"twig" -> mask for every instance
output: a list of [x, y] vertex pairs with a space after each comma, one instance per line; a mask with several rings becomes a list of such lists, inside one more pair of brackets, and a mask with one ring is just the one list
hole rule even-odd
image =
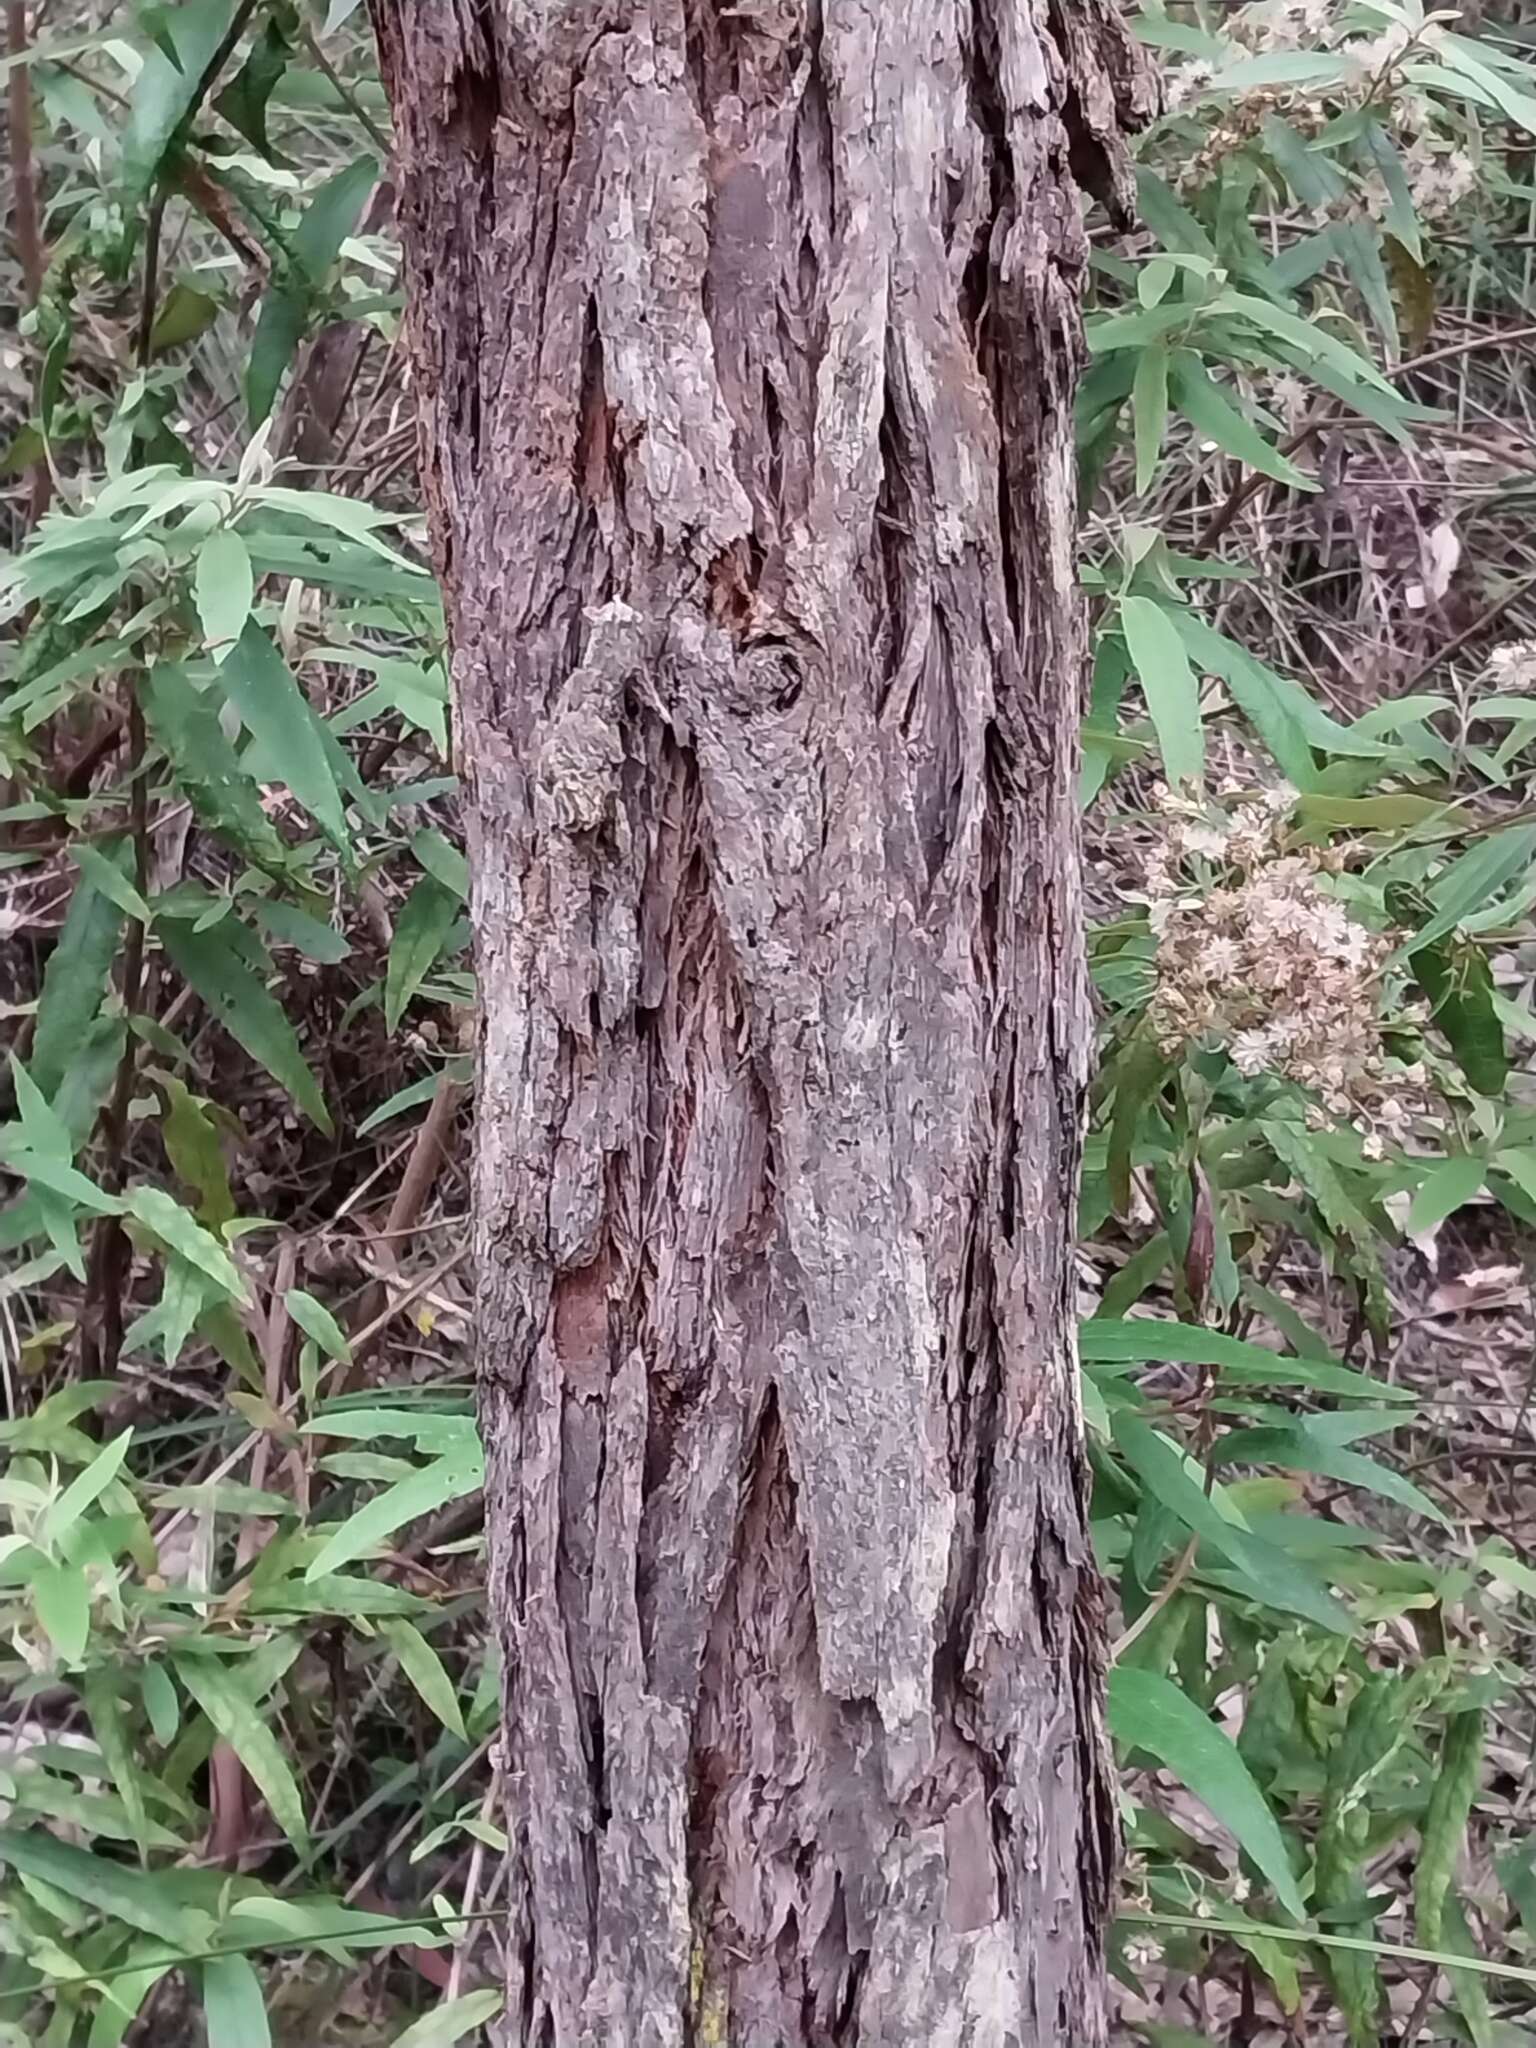
[[[1509, 345], [1536, 337], [1536, 325], [1483, 333], [1423, 353], [1386, 371], [1394, 381], [1436, 364], [1486, 348]], [[1260, 473], [1251, 471], [1239, 477], [1200, 535], [1195, 546], [1198, 553], [1206, 553], [1225, 532], [1249, 499], [1271, 480]], [[1340, 416], [1341, 407], [1331, 401], [1314, 410], [1289, 439], [1280, 444], [1279, 453], [1288, 457], [1296, 453], [1330, 421]]]
[[[122, 1297], [127, 1276], [128, 1242], [119, 1217], [110, 1214], [99, 1218], [94, 1239], [83, 1330], [94, 1333], [82, 1339], [84, 1350], [99, 1347], [85, 1362], [91, 1370], [109, 1378], [116, 1373], [123, 1337]], [[131, 1025], [142, 999], [145, 959], [145, 927], [137, 917], [131, 920], [125, 951], [121, 992], [126, 1034], [111, 1098], [101, 1121], [107, 1156], [101, 1182], [108, 1194], [119, 1194], [126, 1178], [127, 1121], [139, 1045]], [[141, 899], [148, 885], [149, 855], [147, 816], [147, 782], [144, 774], [145, 728], [134, 672], [129, 669], [122, 678], [136, 884]]]
[[[447, 1153], [445, 1143], [462, 1091], [445, 1070], [439, 1077], [428, 1111], [418, 1130], [404, 1172], [389, 1211], [382, 1237], [372, 1240], [378, 1261], [389, 1270], [396, 1266], [395, 1246], [416, 1227]], [[366, 1290], [358, 1314], [366, 1329], [375, 1327], [389, 1297], [386, 1283], [375, 1282]], [[350, 1374], [341, 1373], [332, 1391], [341, 1393], [350, 1382]]]
[[1456, 654], [1462, 647], [1492, 624], [1507, 610], [1536, 586], [1536, 572], [1522, 578], [1486, 609], [1480, 616], [1424, 661], [1410, 675], [1400, 694], [1407, 695], [1429, 674]]
[[1198, 1551], [1198, 1537], [1190, 1540], [1172, 1568], [1167, 1579], [1133, 1623], [1116, 1639], [1111, 1648], [1111, 1662], [1117, 1662], [1171, 1600], [1189, 1574]]
[[348, 109], [359, 122], [381, 154], [381, 171], [387, 166], [391, 155], [391, 141], [376, 124], [358, 97], [338, 73], [325, 55], [312, 29], [306, 25], [303, 30], [303, 39], [308, 52]]
[[[13, 61], [8, 74], [8, 120], [14, 235], [27, 305], [38, 305], [46, 276], [46, 257], [42, 242], [32, 141], [32, 107], [29, 66]], [[35, 527], [47, 510], [52, 494], [52, 475], [45, 449], [32, 465], [28, 524]], [[6, 0], [7, 53], [14, 60], [30, 49], [25, 0]]]
[[165, 186], [160, 186], [152, 199], [147, 221], [140, 311], [135, 346], [136, 362], [141, 371], [148, 367], [158, 296], [158, 274], [159, 252], [164, 212], [168, 195]]
[[[22, 62], [13, 62], [8, 75], [9, 144], [11, 164], [13, 233], [28, 303], [35, 305], [41, 295], [46, 267], [40, 229], [32, 145], [32, 121], [29, 67]], [[6, 0], [7, 52], [14, 61], [29, 49], [25, 0]]]
[[[466, 1878], [461, 1912], [465, 1923], [472, 1925], [485, 1853], [485, 1843], [481, 1835], [476, 1835]], [[451, 2004], [459, 1995], [463, 1968], [468, 1948], [468, 1935], [461, 1931], [455, 1941], [451, 1969], [445, 1994], [445, 2002]], [[481, 1806], [480, 1819], [482, 1825], [488, 1823], [499, 1799], [501, 1790], [501, 1768], [494, 1764]]]

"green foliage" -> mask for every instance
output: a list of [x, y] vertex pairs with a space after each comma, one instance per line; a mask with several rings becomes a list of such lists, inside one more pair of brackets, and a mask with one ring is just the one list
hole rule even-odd
[[[1462, 1849], [1479, 1797], [1487, 1712], [1513, 1675], [1485, 1634], [1487, 1569], [1466, 1571], [1446, 1543], [1446, 1506], [1393, 1461], [1393, 1432], [1415, 1422], [1406, 1392], [1339, 1355], [1268, 1274], [1305, 1247], [1384, 1358], [1394, 1336], [1387, 1263], [1476, 1202], [1503, 1201], [1511, 1234], [1533, 1218], [1523, 1157], [1530, 1124], [1514, 1048], [1526, 1018], [1507, 963], [1528, 935], [1535, 833], [1522, 806], [1528, 699], [1418, 692], [1343, 713], [1287, 672], [1306, 609], [1218, 551], [1249, 503], [1304, 505], [1320, 491], [1320, 430], [1390, 450], [1439, 431], [1409, 372], [1457, 260], [1453, 241], [1494, 216], [1536, 122], [1531, 72], [1505, 44], [1470, 42], [1410, 6], [1251, 6], [1221, 21], [1147, 13], [1137, 26], [1162, 57], [1171, 108], [1141, 144], [1142, 234], [1126, 249], [1101, 242], [1078, 424], [1098, 639], [1084, 787], [1096, 849], [1108, 847], [1124, 907], [1092, 932], [1093, 967], [1107, 1023], [1082, 1195], [1085, 1223], [1116, 1247], [1110, 1282], [1081, 1339], [1098, 1545], [1126, 1621], [1111, 1679], [1110, 1724], [1133, 1776], [1153, 1762], [1199, 1799], [1242, 1861], [1189, 1834], [1152, 1791], [1131, 1828], [1138, 1886], [1117, 1967], [1134, 1987], [1156, 1955], [1198, 1976], [1235, 1946], [1278, 2009], [1367, 2048], [1388, 2039], [1394, 1860], [1419, 1838], [1415, 1936], [1438, 1966], [1422, 1989], [1425, 2039], [1496, 2039], [1489, 1979], [1455, 1962], [1477, 1954], [1458, 1887]], [[1412, 1617], [1418, 1654], [1390, 1649], [1381, 1632]], [[1496, 750], [1477, 741], [1484, 720], [1508, 728]], [[1237, 1743], [1217, 1723], [1240, 1701]]]
[[[353, 7], [198, 0], [33, 53], [52, 265], [23, 334], [37, 376], [7, 467], [50, 470], [53, 502], [4, 567], [0, 741], [15, 833], [7, 880], [53, 883], [46, 962], [22, 1000], [1, 1143], [4, 1329], [17, 1319], [24, 1396], [0, 1431], [0, 1612], [14, 1697], [68, 1701], [62, 1726], [0, 1759], [0, 2033], [111, 2048], [176, 1984], [199, 2003], [210, 2048], [282, 2039], [283, 1985], [458, 1938], [451, 1901], [392, 1915], [348, 1904], [380, 1820], [417, 1837], [417, 1857], [501, 1838], [458, 1784], [497, 1726], [497, 1676], [475, 1610], [410, 1554], [412, 1539], [484, 1482], [468, 1404], [440, 1381], [354, 1396], [385, 1252], [360, 1303], [283, 1251], [369, 1187], [370, 1136], [392, 1155], [426, 1106], [471, 1080], [459, 1028], [473, 1006], [440, 608], [409, 497], [347, 437], [327, 489], [291, 456], [322, 336], [350, 326], [377, 362], [396, 345], [399, 253], [375, 220], [383, 102]], [[1405, 1968], [1440, 2039], [1501, 2040], [1493, 2008], [1533, 1975], [1487, 1947], [1489, 1887], [1463, 1888], [1490, 1743], [1536, 1579], [1505, 1547], [1457, 1551], [1441, 1489], [1394, 1454], [1422, 1403], [1385, 1373], [1400, 1260], [1475, 1201], [1514, 1230], [1536, 1221], [1536, 1118], [1519, 1067], [1536, 1025], [1508, 956], [1532, 936], [1531, 701], [1516, 673], [1453, 688], [1429, 656], [1356, 701], [1320, 693], [1335, 651], [1292, 588], [1339, 572], [1292, 539], [1251, 560], [1247, 507], [1321, 521], [1341, 493], [1319, 447], [1334, 428], [1408, 461], [1450, 418], [1416, 372], [1434, 323], [1527, 216], [1533, 74], [1506, 39], [1467, 40], [1413, 6], [1301, 4], [1138, 16], [1171, 106], [1139, 145], [1140, 232], [1096, 238], [1078, 438], [1095, 656], [1081, 795], [1114, 889], [1090, 936], [1103, 1031], [1081, 1209], [1107, 1280], [1080, 1336], [1096, 1545], [1121, 1617], [1108, 1705], [1126, 1776], [1131, 1869], [1115, 1968], [1134, 1989], [1159, 1944], [1190, 1977], [1236, 1969], [1292, 2030], [1377, 2043]], [[500, 2009], [493, 1990], [433, 2002], [417, 1988], [392, 2018], [400, 2048], [467, 2039]], [[1536, 1919], [1530, 1856], [1510, 1841], [1496, 1866], [1527, 1954]], [[1417, 1843], [1412, 1950], [1390, 1937], [1400, 1858]], [[117, 1374], [173, 1398], [169, 1421], [123, 1410]], [[285, 1186], [253, 1176], [257, 1129], [289, 1148]], [[232, 1858], [223, 1843], [232, 1760], [248, 1824]], [[1281, 1291], [1278, 1265], [1310, 1260], [1318, 1301]], [[1349, 1303], [1347, 1339], [1326, 1337], [1322, 1296]], [[337, 1671], [362, 1687], [347, 1724], [331, 1695]], [[127, 1271], [134, 1314], [114, 1330], [111, 1291]], [[61, 1275], [73, 1321], [43, 1312]]]

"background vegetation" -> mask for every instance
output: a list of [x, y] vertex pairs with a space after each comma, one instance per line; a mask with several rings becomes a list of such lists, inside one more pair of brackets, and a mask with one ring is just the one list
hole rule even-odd
[[[0, 678], [4, 1078], [0, 1302], [0, 2042], [451, 2043], [497, 2009], [496, 1673], [480, 1610], [479, 1463], [469, 1401], [462, 1140], [473, 998], [438, 601], [424, 564], [383, 99], [356, 7], [259, 0], [117, 7], [9, 4], [10, 323], [0, 335], [7, 543]], [[1131, 1851], [1114, 1951], [1124, 2038], [1160, 2044], [1536, 2042], [1536, 1867], [1528, 1834], [1536, 1584], [1530, 1230], [1536, 1219], [1536, 928], [1536, 420], [1536, 82], [1525, 28], [1375, 1], [1272, 0], [1234, 12], [1181, 4], [1136, 20], [1165, 75], [1168, 112], [1141, 144], [1141, 230], [1095, 225], [1089, 367], [1081, 397], [1084, 551], [1097, 649], [1084, 765], [1102, 1050], [1082, 1203], [1083, 1354], [1099, 1548], [1118, 1597], [1111, 1697]]]

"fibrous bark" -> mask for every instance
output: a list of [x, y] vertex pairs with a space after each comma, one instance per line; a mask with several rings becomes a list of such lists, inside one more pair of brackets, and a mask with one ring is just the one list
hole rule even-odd
[[1086, 1528], [1073, 1358], [1069, 1222], [1086, 1043], [1073, 786], [1083, 647], [1073, 573], [1071, 416], [1084, 245], [1078, 180], [1118, 185], [1115, 133], [1142, 88], [1103, 0], [373, 0], [397, 122], [430, 503], [449, 609], [485, 1024], [477, 1160], [481, 1373], [494, 1610], [503, 1637], [511, 1851], [508, 2040], [546, 2045], [1087, 2044], [1102, 2036], [1099, 1972], [1114, 1828], [1099, 1709], [1100, 1615]]

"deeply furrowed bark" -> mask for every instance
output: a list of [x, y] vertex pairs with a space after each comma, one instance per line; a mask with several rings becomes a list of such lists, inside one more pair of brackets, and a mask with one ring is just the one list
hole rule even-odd
[[507, 2040], [556, 2048], [694, 2044], [1086, 2044], [1102, 2038], [1100, 1960], [1115, 1828], [1099, 1708], [1101, 1625], [1086, 1528], [1071, 1337], [1070, 1212], [1086, 1044], [1073, 786], [1083, 647], [1072, 560], [1071, 415], [1084, 244], [1076, 177], [1118, 187], [1117, 122], [1137, 114], [1142, 83], [1104, 0], [373, 0], [397, 121], [430, 505], [449, 608], [485, 1026], [477, 1165], [481, 1370], [494, 1612], [504, 1640], [511, 1866]]

